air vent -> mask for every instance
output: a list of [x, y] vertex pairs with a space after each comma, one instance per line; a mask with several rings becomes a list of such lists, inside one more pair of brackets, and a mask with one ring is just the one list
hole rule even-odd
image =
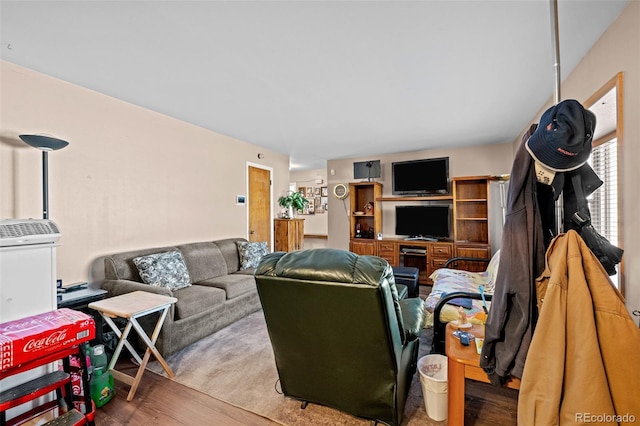
[[23, 245], [40, 244], [56, 242], [60, 237], [60, 232], [58, 226], [50, 220], [44, 219], [8, 219], [0, 221], [0, 246], [8, 246]]

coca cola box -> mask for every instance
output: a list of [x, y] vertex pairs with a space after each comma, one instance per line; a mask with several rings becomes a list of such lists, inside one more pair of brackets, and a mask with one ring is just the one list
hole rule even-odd
[[81, 312], [66, 308], [56, 310], [0, 324], [0, 371], [4, 371], [14, 367], [71, 346], [92, 340], [95, 336], [95, 322], [91, 316]]

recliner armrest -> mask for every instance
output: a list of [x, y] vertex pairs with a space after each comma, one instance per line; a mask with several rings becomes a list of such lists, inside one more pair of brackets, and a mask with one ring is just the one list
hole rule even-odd
[[399, 302], [402, 315], [403, 326], [407, 341], [413, 341], [419, 338], [424, 326], [426, 311], [423, 300], [420, 298], [409, 298], [400, 300]]
[[396, 283], [396, 288], [398, 295], [399, 300], [404, 299], [408, 297], [408, 287], [405, 285]]

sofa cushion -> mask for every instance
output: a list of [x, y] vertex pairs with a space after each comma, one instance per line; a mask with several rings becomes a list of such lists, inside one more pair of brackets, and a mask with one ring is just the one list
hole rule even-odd
[[175, 320], [187, 318], [195, 314], [199, 314], [225, 302], [225, 292], [219, 288], [196, 285], [191, 286], [175, 291], [174, 295], [178, 300], [175, 304]]
[[228, 273], [232, 273], [238, 271], [240, 268], [240, 261], [238, 252], [237, 241], [247, 242], [247, 240], [243, 238], [228, 238], [230, 239], [225, 239], [214, 241], [214, 243], [220, 250], [227, 264]]
[[162, 287], [166, 287], [172, 290], [177, 290], [191, 285], [191, 280], [185, 263], [181, 253], [177, 250], [152, 254], [134, 258], [133, 261], [137, 268], [140, 276], [145, 283]]
[[196, 282], [211, 278], [222, 276], [228, 274], [226, 261], [217, 245], [212, 242], [201, 242], [179, 245], [178, 248], [182, 253], [190, 275], [192, 282]]
[[160, 248], [154, 248], [131, 251], [109, 255], [104, 258], [105, 272], [105, 280], [128, 280], [132, 281], [143, 282], [140, 276], [137, 268], [132, 259], [145, 255], [176, 250], [176, 247], [164, 247]]
[[223, 276], [206, 280], [196, 283], [197, 285], [215, 287], [226, 291], [226, 299], [232, 299], [234, 298], [256, 290], [255, 278], [246, 274], [238, 273], [234, 273]]
[[239, 241], [237, 242], [239, 257], [240, 255], [240, 269], [252, 269], [257, 267], [261, 260], [268, 252], [268, 246], [266, 242], [245, 242]]

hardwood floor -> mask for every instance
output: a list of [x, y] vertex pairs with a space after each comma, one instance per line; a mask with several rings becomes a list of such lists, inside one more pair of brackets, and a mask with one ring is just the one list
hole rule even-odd
[[[250, 412], [226, 403], [184, 386], [174, 381], [150, 372], [146, 372], [132, 402], [125, 401], [130, 387], [116, 380], [116, 395], [114, 399], [96, 411], [95, 426], [187, 425], [262, 426], [275, 426], [280, 424]], [[517, 392], [510, 389], [496, 389], [490, 385], [467, 380], [465, 425], [484, 426], [505, 426], [516, 425]], [[136, 366], [123, 367], [120, 363], [117, 368], [129, 374], [135, 374]], [[433, 424], [441, 425], [445, 422], [434, 422]]]
[[[147, 371], [143, 376], [141, 383], [132, 401], [127, 403], [126, 398], [129, 391], [129, 386], [120, 382], [115, 381], [116, 395], [113, 400], [96, 410], [95, 422], [96, 426], [180, 425], [227, 425], [274, 426], [280, 424], [255, 414], [218, 400], [200, 392], [184, 386], [174, 381]], [[117, 369], [129, 374], [135, 374], [138, 366], [118, 364]]]

